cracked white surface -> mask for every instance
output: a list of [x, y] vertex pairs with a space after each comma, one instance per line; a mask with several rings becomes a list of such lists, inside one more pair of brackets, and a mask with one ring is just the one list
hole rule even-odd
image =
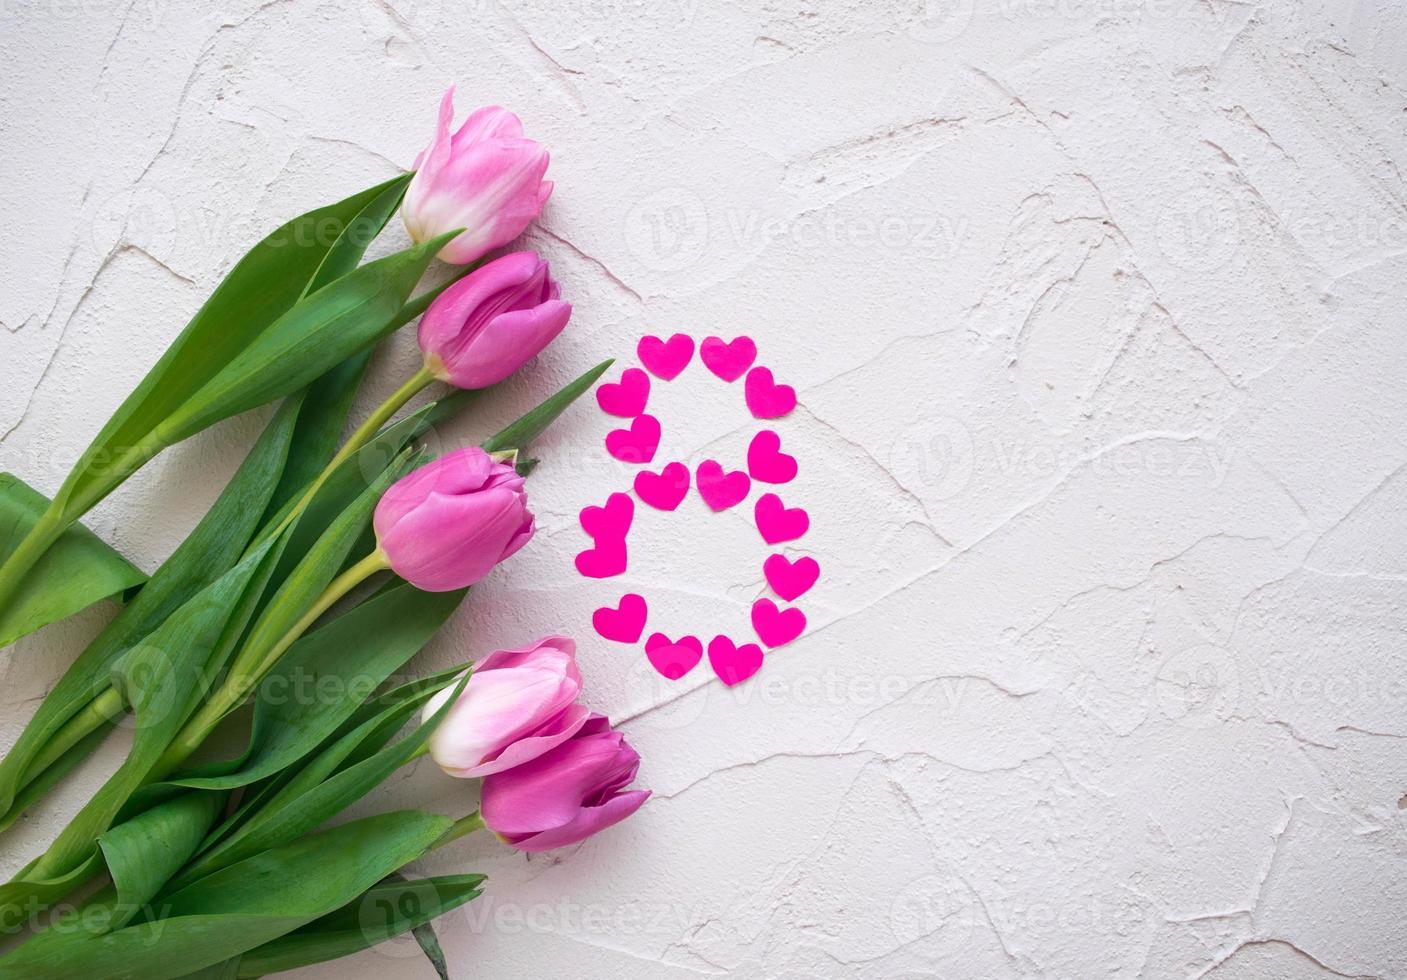
[[[1406, 7], [1367, 0], [984, 0], [701, 3], [693, 0], [231, 2], [23, 0], [0, 11], [3, 196], [10, 234], [0, 306], [0, 464], [47, 491], [242, 249], [284, 216], [397, 172], [426, 139], [440, 91], [457, 80], [462, 104], [508, 104], [551, 149], [558, 191], [530, 242], [548, 255], [578, 311], [567, 334], [486, 413], [442, 434], [463, 443], [604, 355], [628, 356], [641, 333], [749, 334], [802, 404], [779, 428], [802, 473], [783, 496], [809, 507], [822, 582], [802, 600], [812, 629], [732, 692], [696, 672], [676, 685], [653, 676], [642, 656], [587, 635], [589, 613], [621, 590], [575, 576], [576, 513], [628, 480], [598, 447], [611, 423], [586, 402], [540, 445], [539, 540], [477, 593], [420, 662], [428, 668], [561, 629], [581, 637], [591, 704], [623, 722], [657, 797], [633, 821], [571, 851], [526, 859], [470, 837], [432, 865], [489, 872], [488, 895], [440, 922], [443, 944], [462, 977], [1212, 977], [1218, 980], [1407, 977], [1407, 603], [1407, 216]], [[653, 629], [741, 635], [764, 552], [740, 513], [707, 517], [694, 499], [674, 519], [641, 512], [628, 581], [650, 591]], [[147, 568], [164, 557], [207, 505], [261, 424], [262, 416], [230, 421], [158, 459], [92, 515], [91, 527]], [[739, 460], [750, 430], [739, 396], [695, 366], [654, 395], [669, 458]], [[3, 658], [6, 739], [108, 613], [97, 609], [26, 640]], [[18, 866], [116, 759], [121, 737], [0, 845], [7, 871]], [[360, 809], [424, 802], [450, 813], [473, 807], [466, 789], [425, 765], [394, 780]], [[419, 978], [430, 969], [399, 942], [301, 976]], [[415, 360], [408, 333], [378, 358], [366, 403], [386, 393]]]

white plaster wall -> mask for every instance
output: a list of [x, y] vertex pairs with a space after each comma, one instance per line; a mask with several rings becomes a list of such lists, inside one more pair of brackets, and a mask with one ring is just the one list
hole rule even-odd
[[[1406, 6], [1391, 0], [938, 0], [709, 2], [705, 0], [343, 0], [7, 0], [0, 15], [0, 196], [8, 227], [0, 295], [0, 464], [47, 491], [242, 249], [285, 216], [403, 169], [428, 136], [439, 92], [457, 80], [462, 104], [510, 105], [552, 150], [557, 192], [530, 244], [549, 255], [577, 311], [569, 331], [492, 409], [441, 434], [464, 443], [604, 355], [630, 356], [641, 333], [750, 334], [802, 405], [780, 428], [803, 465], [792, 499], [809, 507], [823, 580], [804, 601], [813, 628], [734, 691], [695, 673], [676, 685], [652, 676], [641, 656], [588, 635], [589, 612], [620, 591], [575, 576], [576, 511], [627, 482], [598, 446], [610, 423], [587, 402], [545, 440], [532, 489], [543, 533], [478, 593], [419, 663], [434, 667], [559, 629], [581, 637], [591, 704], [623, 722], [656, 798], [632, 821], [580, 847], [528, 859], [471, 837], [429, 866], [488, 871], [489, 895], [439, 925], [457, 977], [663, 979], [722, 974], [752, 978], [1407, 977], [1407, 609], [1407, 283]], [[655, 601], [651, 628], [742, 634], [762, 553], [741, 511], [710, 518], [693, 501], [673, 520], [641, 514], [629, 580]], [[166, 555], [207, 505], [263, 421], [230, 421], [160, 458], [92, 515], [91, 526], [147, 568]], [[655, 397], [669, 457], [738, 459], [747, 437], [740, 400], [696, 365]], [[98, 609], [24, 641], [2, 658], [5, 739], [110, 612]], [[0, 845], [7, 872], [43, 843], [118, 756], [120, 739]], [[418, 803], [463, 813], [474, 796], [426, 762], [360, 807]], [[400, 942], [302, 976], [420, 978], [432, 972]], [[409, 333], [378, 358], [368, 400], [385, 394], [415, 361]]]

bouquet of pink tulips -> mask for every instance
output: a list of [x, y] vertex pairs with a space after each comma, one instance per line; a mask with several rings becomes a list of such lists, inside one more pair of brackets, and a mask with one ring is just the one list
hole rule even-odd
[[[451, 92], [444, 96], [435, 137], [408, 174], [295, 218], [250, 249], [95, 439], [51, 500], [10, 474], [0, 475], [0, 646], [108, 597], [122, 608], [55, 684], [0, 764], [0, 834], [87, 757], [127, 713], [135, 720], [126, 757], [69, 823], [0, 890], [0, 920], [13, 938], [0, 953], [0, 978], [255, 977], [344, 956], [411, 930], [443, 973], [429, 921], [480, 894], [483, 875], [406, 879], [399, 871], [430, 851], [482, 827], [519, 851], [540, 851], [575, 843], [631, 815], [650, 794], [631, 788], [640, 759], [604, 719], [576, 703], [582, 684], [571, 640], [556, 636], [420, 678], [392, 680], [491, 569], [529, 543], [535, 527], [525, 490], [529, 444], [606, 370], [603, 362], [479, 445], [431, 459], [420, 437], [527, 363], [564, 329], [571, 314], [544, 260], [531, 251], [488, 257], [528, 228], [549, 196], [548, 156], [510, 111], [482, 108], [451, 135]], [[157, 453], [229, 416], [278, 400], [280, 404], [231, 481], [183, 543], [148, 577], [78, 522]], [[482, 780], [479, 809], [449, 815], [400, 810], [321, 829], [399, 768], [427, 753], [452, 777]], [[350, 407], [375, 344], [418, 316], [423, 366], [342, 441]], [[398, 209], [415, 245], [372, 262], [362, 255]], [[459, 269], [443, 284], [414, 293], [434, 256]], [[415, 394], [440, 381], [456, 390], [392, 421]], [[228, 759], [201, 750], [217, 730], [244, 747]]]

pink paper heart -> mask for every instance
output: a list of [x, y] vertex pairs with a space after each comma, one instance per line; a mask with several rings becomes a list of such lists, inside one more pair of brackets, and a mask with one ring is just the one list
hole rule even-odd
[[647, 658], [658, 672], [670, 680], [677, 680], [689, 672], [702, 658], [703, 648], [699, 639], [691, 635], [682, 636], [678, 641], [672, 641], [663, 633], [653, 633], [646, 641], [645, 646]]
[[620, 382], [603, 384], [596, 390], [596, 398], [601, 409], [609, 414], [626, 418], [632, 418], [642, 413], [646, 406], [650, 391], [650, 377], [643, 371], [637, 368], [629, 368], [622, 373]]
[[628, 494], [618, 492], [611, 494], [604, 506], [588, 506], [579, 512], [579, 521], [584, 531], [593, 538], [598, 545], [607, 542], [624, 542], [633, 520], [634, 502]]
[[642, 501], [660, 510], [669, 511], [675, 510], [687, 494], [690, 483], [690, 476], [688, 468], [680, 462], [670, 462], [657, 474], [648, 470], [642, 470], [636, 474], [633, 488]]
[[765, 367], [757, 367], [748, 372], [745, 382], [745, 401], [754, 418], [771, 419], [786, 415], [793, 410], [797, 402], [795, 390], [792, 386], [775, 384], [771, 370]]
[[740, 470], [725, 473], [719, 463], [713, 460], [707, 460], [699, 464], [696, 471], [696, 480], [699, 493], [711, 510], [717, 512], [728, 509], [745, 499], [750, 490], [751, 481], [746, 472]]
[[590, 550], [579, 552], [575, 558], [575, 565], [580, 574], [589, 578], [609, 578], [623, 573], [627, 566], [627, 548], [625, 540], [606, 540]]
[[593, 614], [593, 625], [598, 634], [609, 640], [625, 643], [633, 643], [638, 640], [643, 630], [647, 617], [647, 607], [645, 599], [637, 594], [629, 593], [622, 596], [616, 608], [608, 607], [598, 608]]
[[637, 464], [651, 462], [657, 449], [661, 434], [661, 428], [657, 419], [647, 414], [641, 414], [633, 419], [628, 429], [616, 429], [607, 434], [605, 444], [608, 451], [613, 457], [624, 462]]
[[655, 336], [642, 337], [637, 346], [637, 354], [643, 365], [662, 380], [671, 381], [682, 372], [692, 358], [694, 350], [694, 340], [686, 334], [676, 333], [666, 342]]
[[762, 664], [764, 655], [758, 644], [746, 644], [742, 646], [735, 646], [732, 640], [726, 636], [718, 635], [711, 640], [708, 647], [708, 658], [715, 673], [726, 686], [734, 686], [755, 674]]
[[719, 337], [711, 336], [703, 340], [700, 346], [700, 358], [709, 370], [724, 381], [731, 383], [744, 374], [756, 359], [757, 349], [753, 340], [746, 336], [739, 336], [727, 344]]
[[809, 527], [809, 517], [803, 508], [785, 508], [780, 498], [776, 494], [768, 493], [759, 498], [755, 505], [755, 519], [758, 530], [766, 542], [773, 545], [798, 538], [805, 534]]
[[785, 601], [792, 601], [807, 592], [818, 579], [820, 571], [819, 564], [812, 557], [803, 557], [793, 562], [779, 554], [773, 554], [766, 559], [763, 566], [764, 576], [769, 585], [777, 595]]
[[773, 430], [764, 430], [757, 433], [752, 440], [747, 451], [747, 462], [748, 470], [753, 479], [774, 484], [780, 484], [788, 482], [796, 476], [798, 469], [796, 457], [780, 452], [780, 436]]
[[781, 611], [772, 600], [767, 598], [759, 598], [752, 606], [751, 617], [754, 628], [762, 642], [769, 648], [775, 648], [791, 642], [801, 635], [806, 625], [805, 615], [799, 608], [793, 607]]

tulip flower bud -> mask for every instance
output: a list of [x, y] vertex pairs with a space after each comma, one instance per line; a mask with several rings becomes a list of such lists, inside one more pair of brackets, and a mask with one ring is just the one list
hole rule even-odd
[[429, 374], [465, 390], [483, 388], [506, 378], [533, 357], [563, 330], [571, 314], [571, 305], [559, 300], [559, 285], [551, 278], [547, 262], [532, 252], [516, 252], [497, 258], [451, 285], [430, 304], [419, 325], [418, 338]]
[[553, 183], [542, 179], [549, 162], [549, 154], [540, 144], [524, 137], [519, 117], [501, 107], [486, 107], [473, 112], [455, 134], [450, 135], [454, 90], [452, 86], [442, 98], [436, 134], [430, 145], [415, 159], [415, 175], [408, 186], [400, 214], [410, 236], [417, 244], [461, 227], [466, 230], [440, 249], [439, 259], [456, 264], [467, 264], [518, 236], [536, 218], [552, 191]]
[[[549, 636], [524, 649], [494, 652], [478, 662], [462, 692], [429, 739], [430, 756], [450, 775], [462, 778], [475, 778], [509, 769], [534, 759], [570, 738], [586, 723], [589, 713], [585, 707], [573, 704], [581, 688], [581, 676], [575, 661], [575, 644], [567, 637]], [[448, 687], [424, 707], [424, 718], [434, 717], [454, 691]]]
[[419, 589], [432, 592], [449, 591], [469, 586], [483, 578], [497, 564], [520, 549], [534, 533], [534, 520], [527, 507], [524, 480], [512, 466], [498, 462], [476, 446], [450, 453], [414, 471], [390, 486], [379, 502], [372, 517], [378, 548], [392, 570]]
[[523, 765], [487, 776], [481, 787], [481, 813], [486, 826], [512, 847], [525, 851], [542, 851], [573, 844], [632, 815], [651, 794], [648, 790], [624, 790], [636, 776], [640, 757], [609, 724], [604, 716], [593, 714], [572, 738]]

